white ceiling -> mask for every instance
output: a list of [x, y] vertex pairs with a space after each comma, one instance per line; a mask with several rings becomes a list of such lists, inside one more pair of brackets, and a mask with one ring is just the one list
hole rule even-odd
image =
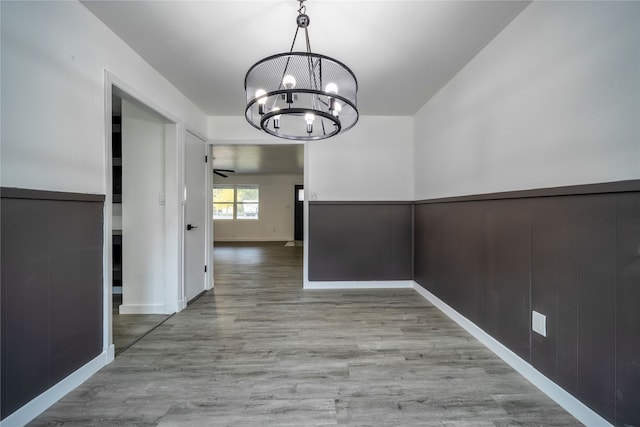
[[[213, 167], [219, 169], [227, 169], [234, 170], [236, 174], [302, 174], [304, 165], [304, 148], [302, 144], [289, 144], [287, 145], [213, 145]], [[214, 176], [215, 181], [224, 181], [222, 177]]]
[[[358, 104], [361, 115], [412, 115], [528, 5], [529, 1], [419, 1], [309, 0], [305, 3], [310, 20], [309, 33], [312, 51], [331, 56], [343, 62], [353, 70], [359, 82]], [[299, 6], [296, 0], [122, 1], [91, 1], [82, 3], [208, 115], [221, 116], [242, 116], [244, 112], [244, 77], [250, 66], [265, 56], [289, 50], [296, 27], [295, 20]], [[303, 37], [299, 37], [295, 50], [304, 50]]]
[[[352, 68], [359, 82], [358, 105], [361, 115], [413, 115], [496, 35], [528, 5], [529, 1], [473, 1], [309, 0], [305, 3], [310, 20], [309, 33], [312, 51], [334, 57]], [[295, 30], [299, 4], [297, 0], [256, 0], [160, 1], [154, 0], [115, 1], [85, 0], [83, 4], [209, 116], [243, 116], [245, 104], [244, 77], [250, 66], [264, 57], [289, 50]], [[214, 146], [214, 168], [236, 170], [236, 174], [302, 173], [303, 159], [302, 145], [248, 146]], [[295, 50], [304, 50], [302, 32], [298, 38]]]

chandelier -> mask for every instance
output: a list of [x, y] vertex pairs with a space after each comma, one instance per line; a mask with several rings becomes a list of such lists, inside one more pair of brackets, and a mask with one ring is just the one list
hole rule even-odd
[[[358, 120], [357, 99], [358, 84], [355, 76], [351, 70], [341, 62], [330, 57], [311, 52], [308, 29], [310, 19], [305, 13], [304, 0], [297, 0], [300, 6], [296, 20], [297, 26], [289, 52], [272, 55], [257, 62], [248, 71], [245, 78], [246, 102], [245, 117], [251, 125], [274, 136], [287, 139], [305, 141], [326, 139], [352, 128]], [[306, 41], [306, 52], [293, 52], [299, 29], [304, 29]]]

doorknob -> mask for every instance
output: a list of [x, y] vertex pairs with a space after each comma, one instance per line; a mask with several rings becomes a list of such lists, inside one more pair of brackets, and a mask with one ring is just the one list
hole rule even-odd
[[195, 225], [188, 224], [186, 228], [188, 229], [186, 230], [191, 230], [199, 227], [197, 226], [193, 226]]

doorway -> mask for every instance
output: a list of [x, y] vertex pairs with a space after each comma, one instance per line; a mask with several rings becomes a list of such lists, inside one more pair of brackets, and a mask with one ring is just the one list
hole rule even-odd
[[[105, 76], [105, 96], [107, 100], [105, 112], [106, 134], [106, 196], [104, 222], [104, 283], [103, 342], [110, 359], [186, 306], [188, 297], [192, 296], [185, 284], [192, 274], [185, 258], [185, 248], [193, 255], [194, 250], [188, 242], [187, 225], [200, 221], [202, 226], [198, 228], [201, 255], [194, 256], [201, 276], [199, 293], [207, 289], [207, 283], [212, 283], [212, 272], [204, 273], [205, 261], [213, 255], [208, 248], [212, 240], [210, 223], [206, 219], [210, 214], [210, 204], [205, 202], [205, 194], [210, 193], [211, 179], [206, 179], [204, 155], [209, 146], [205, 139], [111, 74], [107, 72]], [[201, 181], [199, 189], [187, 191], [187, 185], [194, 187], [194, 178], [186, 175], [189, 168], [187, 158], [192, 150], [188, 146], [194, 138], [197, 142]], [[195, 196], [187, 200], [187, 193], [201, 195], [199, 204], [194, 203]], [[203, 208], [196, 219], [194, 212], [198, 209]]]
[[154, 248], [163, 243], [164, 219], [164, 207], [155, 200], [155, 195], [164, 193], [164, 151], [166, 119], [114, 89], [112, 93], [112, 136], [111, 140], [112, 156], [112, 269], [112, 337], [116, 355], [128, 348], [168, 318], [169, 316], [152, 305], [163, 298], [163, 289], [157, 285], [161, 272], [158, 265], [164, 261]]
[[295, 185], [294, 188], [294, 241], [304, 241], [304, 185]]
[[[294, 188], [303, 188], [305, 177], [304, 164], [306, 146], [298, 143], [280, 144], [228, 144], [213, 144], [212, 149], [213, 163], [210, 167], [220, 173], [212, 173], [214, 192], [214, 255], [223, 253], [217, 249], [232, 246], [252, 247], [257, 254], [266, 246], [302, 246], [302, 237], [304, 233], [304, 202], [292, 197], [291, 193]], [[235, 261], [240, 265], [244, 261], [239, 258]], [[300, 217], [296, 224], [296, 214]]]
[[297, 205], [291, 197], [291, 192], [295, 185], [301, 186], [304, 182], [304, 144], [218, 145], [212, 145], [213, 163], [209, 172], [213, 178], [214, 196], [214, 241], [222, 242], [246, 242], [257, 241], [266, 242], [291, 241], [295, 240], [295, 229], [294, 214]]

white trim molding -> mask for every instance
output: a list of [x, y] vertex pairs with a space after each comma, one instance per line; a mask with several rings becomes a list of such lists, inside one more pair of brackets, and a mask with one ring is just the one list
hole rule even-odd
[[175, 312], [173, 311], [167, 312], [166, 306], [163, 304], [123, 304], [119, 306], [119, 314], [171, 314]]
[[[274, 237], [273, 236], [269, 237], [263, 237], [241, 238], [225, 238], [217, 240], [214, 240], [214, 245], [217, 243], [224, 243], [247, 242], [281, 242], [285, 243], [293, 240], [293, 236], [279, 236]], [[236, 221], [246, 221], [248, 222], [253, 221], [257, 221], [254, 219], [244, 219], [240, 220], [233, 220]], [[232, 221], [230, 220], [220, 220], [223, 221]]]
[[413, 281], [408, 280], [404, 281], [309, 281], [304, 283], [304, 289], [374, 289], [413, 289], [415, 282]]
[[109, 345], [106, 351], [106, 362], [107, 364], [112, 363], [115, 358], [115, 346], [116, 345], [112, 344], [110, 345]]
[[55, 403], [88, 379], [109, 363], [111, 349], [104, 351], [92, 360], [29, 402], [0, 422], [0, 427], [13, 427], [24, 426]]
[[446, 315], [453, 320], [530, 382], [586, 426], [614, 426], [572, 395], [563, 389], [541, 373], [528, 363], [473, 323], [423, 287], [414, 282], [413, 288], [423, 297]]

